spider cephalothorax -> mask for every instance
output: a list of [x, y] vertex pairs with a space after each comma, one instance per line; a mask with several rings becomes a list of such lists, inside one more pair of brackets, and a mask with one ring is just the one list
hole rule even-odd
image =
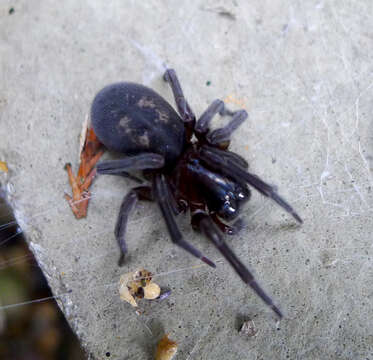
[[[222, 232], [231, 235], [236, 233], [240, 226], [239, 218], [231, 226], [223, 222], [237, 219], [242, 204], [250, 198], [248, 184], [265, 196], [269, 197], [282, 207], [301, 223], [301, 219], [289, 204], [279, 196], [275, 188], [262, 181], [259, 177], [248, 172], [248, 163], [238, 154], [228, 151], [231, 135], [248, 116], [246, 110], [229, 111], [221, 100], [215, 100], [197, 121], [193, 112], [184, 97], [181, 87], [174, 70], [168, 69], [163, 77], [171, 86], [176, 102], [178, 113], [159, 95], [151, 89], [138, 84], [122, 82], [107, 86], [96, 95], [92, 105], [91, 118], [94, 131], [100, 140], [108, 149], [121, 152], [127, 155], [124, 159], [101, 162], [97, 167], [97, 173], [127, 176], [137, 180], [129, 171], [143, 170], [144, 177], [150, 181], [150, 185], [142, 185], [134, 188], [125, 196], [121, 206], [115, 232], [122, 254], [120, 260], [121, 264], [127, 251], [125, 236], [128, 217], [138, 200], [153, 200], [158, 203], [173, 242], [214, 268], [215, 264], [185, 240], [179, 230], [174, 217], [180, 213], [190, 210], [192, 227], [210, 239], [232, 266], [241, 278], [246, 283], [281, 317], [281, 313], [257, 283], [249, 270], [241, 262], [224, 241]], [[210, 131], [209, 126], [212, 119], [217, 113], [230, 116], [231, 120], [225, 127]], [[192, 140], [194, 134], [196, 140]]]

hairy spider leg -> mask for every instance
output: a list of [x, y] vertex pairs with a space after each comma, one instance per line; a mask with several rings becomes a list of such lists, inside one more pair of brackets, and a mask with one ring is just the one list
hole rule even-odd
[[170, 184], [166, 179], [167, 184], [166, 188], [168, 196], [168, 200], [170, 207], [172, 211], [175, 216], [179, 215], [182, 211], [183, 210], [177, 201], [175, 195], [174, 191], [171, 189]]
[[241, 262], [230, 248], [225, 242], [220, 232], [209, 215], [203, 212], [198, 212], [193, 215], [192, 221], [193, 227], [198, 229], [212, 242], [231, 265], [243, 281], [250, 286], [259, 297], [276, 313], [279, 318], [282, 318], [282, 312], [274, 305], [272, 300], [265, 292], [255, 280], [255, 278], [245, 265]]
[[[261, 299], [282, 319], [282, 313], [273, 303], [271, 299], [258, 284], [251, 273], [247, 268], [237, 257], [225, 242], [221, 233], [217, 225], [227, 226], [224, 230], [228, 230], [228, 225], [223, 224], [215, 214], [208, 215], [206, 211], [206, 205], [199, 200], [197, 193], [192, 191], [188, 195], [189, 204], [191, 213], [191, 224], [194, 230], [202, 232], [218, 249], [231, 265], [243, 281], [250, 286]], [[217, 219], [219, 224], [215, 225]], [[236, 221], [239, 223], [240, 219]]]
[[188, 140], [190, 140], [193, 134], [196, 118], [194, 113], [190, 107], [184, 96], [179, 80], [174, 69], [167, 69], [164, 74], [163, 79], [170, 84], [179, 114], [184, 122], [187, 133]]
[[111, 160], [100, 162], [97, 166], [97, 170], [98, 174], [124, 175], [129, 171], [151, 169], [158, 169], [163, 167], [165, 163], [164, 156], [154, 153], [143, 153], [136, 155], [127, 157], [122, 159], [116, 160]]
[[179, 230], [174, 218], [171, 207], [169, 203], [168, 198], [169, 191], [167, 182], [163, 174], [155, 174], [153, 181], [153, 190], [154, 194], [166, 223], [169, 233], [173, 242], [204, 262], [215, 269], [216, 265], [193, 246], [183, 239], [183, 237]]
[[[199, 139], [205, 140], [210, 144], [224, 149], [228, 148], [231, 134], [245, 121], [248, 116], [247, 112], [244, 110], [232, 111], [227, 109], [223, 101], [219, 99], [214, 100], [200, 117], [196, 123], [195, 128], [196, 135]], [[209, 132], [209, 126], [214, 116], [219, 113], [221, 116], [226, 115], [232, 116], [231, 121], [225, 126], [221, 128]]]
[[204, 134], [208, 132], [210, 123], [214, 116], [219, 113], [221, 115], [223, 115], [225, 109], [225, 105], [223, 101], [219, 99], [217, 99], [212, 102], [200, 117], [196, 123], [195, 128], [195, 132], [198, 134]]
[[209, 143], [213, 145], [221, 147], [225, 147], [225, 144], [230, 142], [230, 138], [233, 132], [247, 119], [248, 115], [245, 110], [239, 110], [233, 114], [232, 118], [228, 124], [221, 128], [219, 128], [208, 133], [207, 132], [206, 138]]
[[266, 183], [257, 176], [244, 170], [229, 159], [221, 157], [213, 153], [208, 149], [204, 147], [201, 147], [199, 157], [210, 167], [221, 172], [223, 174], [234, 179], [239, 183], [247, 182], [248, 184], [252, 186], [263, 195], [270, 198], [274, 201], [286, 211], [292, 215], [297, 222], [302, 223], [303, 221], [293, 208], [279, 195], [274, 187]]
[[230, 160], [236, 164], [238, 166], [244, 169], [248, 169], [249, 165], [247, 161], [244, 158], [237, 154], [228, 150], [223, 150], [213, 147], [206, 145], [203, 146], [203, 147], [213, 153], [225, 159]]
[[128, 218], [130, 214], [137, 204], [138, 200], [144, 200], [153, 201], [152, 188], [148, 186], [140, 186], [130, 190], [130, 191], [124, 198], [121, 205], [116, 224], [114, 232], [116, 238], [119, 245], [121, 251], [121, 255], [118, 262], [118, 266], [123, 266], [125, 258], [127, 252], [126, 237], [126, 233]]
[[[138, 180], [137, 178], [126, 172], [129, 171], [151, 169], [158, 169], [164, 167], [164, 157], [158, 154], [152, 153], [144, 153], [133, 156], [130, 156], [123, 159], [105, 161], [98, 164], [96, 168], [98, 174], [107, 174], [125, 176]], [[119, 260], [119, 266], [123, 265], [127, 248], [125, 239], [128, 217], [138, 201], [139, 200], [153, 200], [151, 187], [141, 186], [131, 190], [124, 198], [120, 209], [114, 233], [121, 250], [121, 256]]]

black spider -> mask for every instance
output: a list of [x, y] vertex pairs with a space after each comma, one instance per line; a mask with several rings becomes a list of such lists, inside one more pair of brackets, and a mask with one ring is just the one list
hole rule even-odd
[[[247, 171], [248, 163], [238, 154], [228, 151], [231, 135], [248, 116], [246, 110], [228, 111], [221, 100], [215, 100], [197, 121], [194, 114], [184, 96], [178, 79], [174, 70], [168, 68], [163, 77], [171, 86], [177, 107], [178, 113], [158, 94], [145, 86], [124, 82], [110, 85], [101, 90], [94, 99], [91, 112], [92, 126], [98, 138], [109, 149], [129, 155], [123, 159], [101, 162], [97, 167], [97, 173], [127, 176], [139, 180], [127, 171], [143, 170], [144, 176], [152, 185], [134, 187], [124, 198], [116, 225], [115, 234], [122, 252], [120, 263], [122, 265], [127, 249], [125, 236], [128, 217], [138, 200], [154, 200], [158, 203], [173, 242], [214, 268], [215, 264], [184, 239], [173, 216], [190, 209], [192, 228], [200, 231], [210, 239], [232, 266], [244, 282], [249, 285], [278, 316], [283, 317], [280, 311], [257, 283], [249, 270], [241, 262], [224, 241], [222, 233], [235, 234], [239, 228], [240, 220], [229, 226], [219, 219], [230, 221], [237, 218], [242, 204], [251, 198], [248, 184], [265, 196], [269, 197], [286, 210], [301, 224], [301, 219], [289, 204], [279, 196], [275, 188], [266, 183], [257, 176]], [[209, 126], [212, 119], [217, 114], [231, 116], [230, 122], [224, 127], [210, 131]]]

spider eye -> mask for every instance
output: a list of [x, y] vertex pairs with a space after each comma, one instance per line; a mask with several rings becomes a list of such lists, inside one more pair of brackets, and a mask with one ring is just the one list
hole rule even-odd
[[218, 213], [221, 217], [227, 220], [229, 220], [233, 219], [237, 216], [238, 212], [238, 207], [232, 199], [225, 201], [221, 209]]
[[237, 200], [241, 202], [249, 200], [251, 196], [251, 193], [248, 187], [243, 188], [245, 187], [238, 186], [235, 193]]

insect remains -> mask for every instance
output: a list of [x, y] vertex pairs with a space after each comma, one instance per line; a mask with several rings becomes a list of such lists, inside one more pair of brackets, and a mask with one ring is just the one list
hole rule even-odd
[[164, 299], [170, 295], [170, 291], [166, 291], [161, 294], [161, 289], [158, 284], [152, 282], [152, 273], [145, 269], [141, 269], [137, 271], [124, 274], [120, 277], [119, 291], [120, 297], [123, 300], [129, 302], [132, 306], [137, 307], [136, 299], [140, 299], [144, 298], [149, 300], [160, 299]]
[[[91, 108], [91, 118], [93, 129], [99, 141], [109, 149], [126, 155], [121, 159], [105, 161], [96, 165], [97, 173], [129, 177], [137, 181], [142, 181], [132, 175], [132, 171], [141, 171], [148, 183], [135, 187], [124, 196], [114, 232], [121, 251], [119, 265], [123, 264], [127, 252], [126, 229], [129, 216], [139, 201], [157, 201], [172, 242], [215, 269], [215, 264], [184, 238], [175, 221], [175, 216], [190, 211], [192, 228], [200, 232], [212, 242], [231, 265], [243, 281], [281, 318], [282, 313], [256, 281], [250, 271], [238, 258], [224, 240], [223, 234], [234, 235], [239, 231], [241, 222], [239, 216], [242, 205], [250, 199], [251, 187], [272, 200], [293, 216], [297, 222], [302, 223], [301, 219], [294, 209], [279, 195], [276, 188], [268, 184], [256, 175], [248, 171], [248, 162], [239, 155], [228, 150], [232, 134], [248, 117], [246, 110], [230, 111], [221, 100], [215, 100], [197, 120], [184, 95], [177, 76], [174, 70], [168, 68], [164, 75], [164, 80], [169, 83], [175, 99], [177, 111], [155, 91], [142, 85], [128, 82], [115, 83], [104, 88], [96, 95]], [[224, 127], [210, 131], [210, 124], [216, 114], [228, 116], [230, 120]]]
[[95, 166], [98, 161], [104, 152], [103, 146], [97, 138], [93, 130], [88, 128], [87, 122], [84, 122], [82, 132], [80, 138], [80, 164], [78, 172], [76, 176], [74, 176], [70, 162], [65, 165], [65, 170], [67, 171], [70, 185], [72, 189], [72, 196], [65, 193], [64, 196], [76, 218], [78, 219], [86, 217], [87, 213], [88, 205], [91, 195], [89, 188], [91, 185], [96, 174], [96, 170]]

